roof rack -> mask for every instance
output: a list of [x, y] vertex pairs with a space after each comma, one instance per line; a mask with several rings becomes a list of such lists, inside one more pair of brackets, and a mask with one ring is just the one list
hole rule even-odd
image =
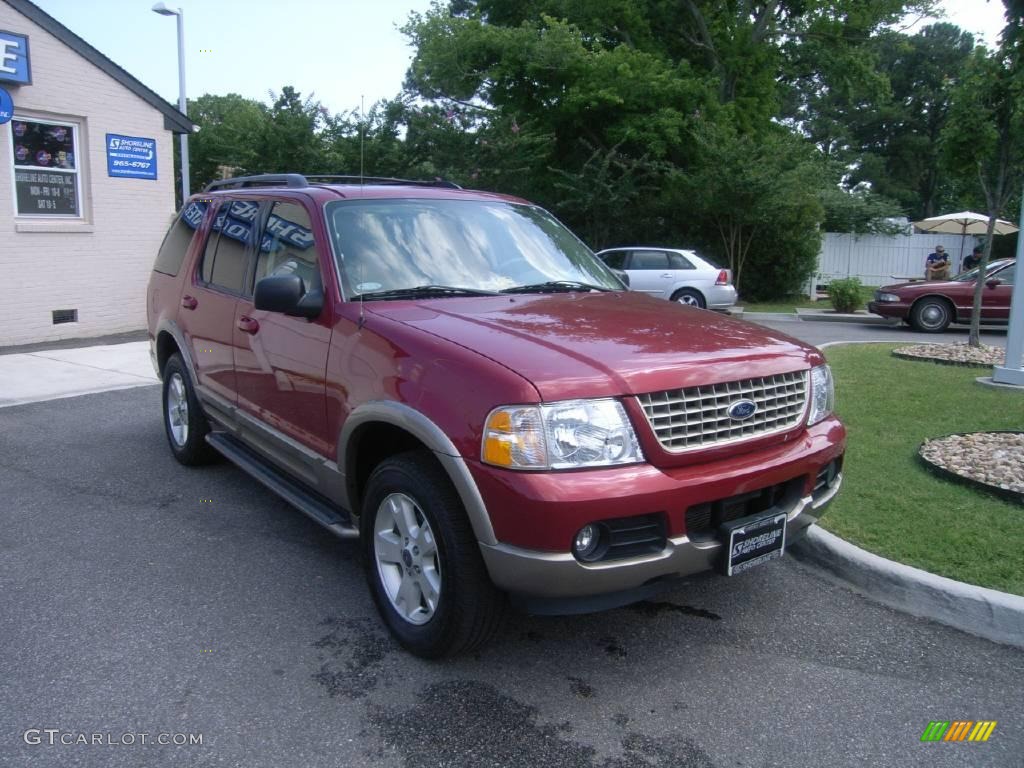
[[286, 186], [290, 188], [303, 188], [309, 186], [305, 178], [299, 174], [290, 173], [288, 174], [263, 174], [231, 178], [213, 181], [206, 186], [204, 191], [233, 187], [241, 188], [259, 186]]
[[461, 189], [461, 187], [453, 182], [441, 179], [427, 180], [412, 180], [390, 177], [377, 177], [367, 176], [314, 174], [304, 177], [309, 181], [317, 183], [363, 183], [389, 185], [400, 185], [429, 186], [454, 189]]
[[349, 175], [327, 175], [321, 174], [307, 175], [288, 173], [286, 174], [263, 174], [231, 178], [213, 181], [205, 187], [204, 192], [220, 189], [265, 186], [285, 186], [289, 188], [304, 188], [314, 184], [347, 183], [345, 184], [363, 183], [387, 185], [429, 186], [453, 189], [462, 189], [459, 185], [442, 179], [430, 180], [411, 180], [387, 177], [364, 177]]

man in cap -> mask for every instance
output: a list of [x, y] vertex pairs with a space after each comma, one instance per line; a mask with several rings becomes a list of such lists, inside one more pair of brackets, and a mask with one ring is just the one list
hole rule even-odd
[[950, 263], [948, 258], [942, 245], [937, 245], [934, 252], [928, 255], [926, 260], [925, 277], [929, 280], [948, 280], [950, 269]]

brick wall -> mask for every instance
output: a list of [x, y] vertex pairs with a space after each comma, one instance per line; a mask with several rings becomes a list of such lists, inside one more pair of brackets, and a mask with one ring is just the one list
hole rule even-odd
[[[0, 283], [4, 288], [0, 305], [0, 345], [99, 335], [139, 329], [145, 327], [145, 289], [156, 252], [174, 212], [173, 134], [163, 128], [164, 115], [6, 4], [0, 1], [0, 29], [29, 36], [33, 85], [13, 86], [1, 83], [13, 95], [16, 116], [75, 121], [79, 124], [78, 163], [81, 175], [81, 221], [15, 217], [11, 124], [0, 126]], [[156, 138], [158, 154], [158, 180], [107, 177], [105, 133]], [[78, 323], [53, 326], [51, 310], [78, 309]], [[168, 53], [168, 66], [174, 66], [173, 51]]]

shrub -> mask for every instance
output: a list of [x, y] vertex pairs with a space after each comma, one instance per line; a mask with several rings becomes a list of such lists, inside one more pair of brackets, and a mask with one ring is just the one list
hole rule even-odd
[[828, 290], [830, 300], [835, 311], [841, 313], [851, 313], [859, 309], [862, 302], [862, 284], [858, 278], [854, 277], [831, 281]]

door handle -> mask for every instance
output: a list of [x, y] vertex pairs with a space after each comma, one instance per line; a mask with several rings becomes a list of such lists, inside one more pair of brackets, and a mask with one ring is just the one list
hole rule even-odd
[[246, 316], [241, 316], [237, 322], [237, 327], [242, 331], [249, 334], [256, 334], [259, 329], [259, 324], [256, 319]]
[[198, 301], [193, 297], [189, 295], [184, 295], [181, 300], [181, 306], [186, 309], [190, 310], [194, 310], [198, 305]]
[[661, 275], [661, 278], [668, 279], [672, 278], [674, 276], [673, 275], [669, 273], [666, 273]]

